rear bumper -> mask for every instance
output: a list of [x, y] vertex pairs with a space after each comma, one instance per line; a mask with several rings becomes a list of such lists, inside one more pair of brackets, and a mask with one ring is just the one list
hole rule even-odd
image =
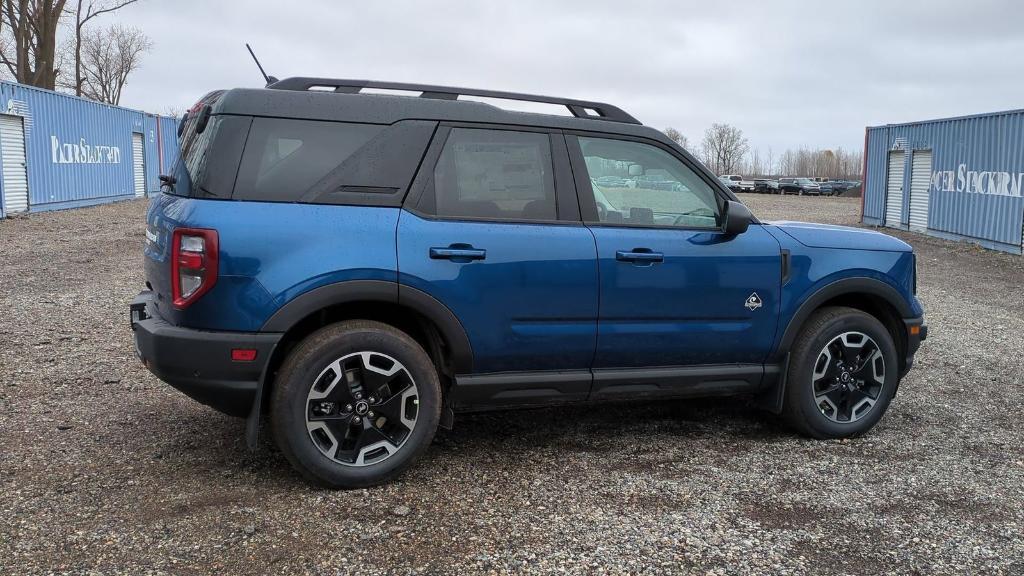
[[[192, 398], [228, 415], [245, 417], [250, 412], [264, 368], [282, 335], [277, 333], [218, 332], [190, 329], [169, 324], [159, 314], [152, 301], [154, 296], [148, 291], [143, 291], [131, 302], [131, 321], [137, 354], [148, 369], [159, 378]], [[232, 351], [236, 349], [256, 350], [254, 361], [232, 361]]]

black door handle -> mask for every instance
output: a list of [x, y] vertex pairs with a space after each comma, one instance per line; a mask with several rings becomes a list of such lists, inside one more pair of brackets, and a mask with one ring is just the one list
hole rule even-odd
[[486, 250], [473, 248], [471, 245], [459, 244], [454, 244], [447, 247], [430, 247], [428, 256], [432, 259], [445, 259], [458, 262], [463, 261], [482, 260], [486, 258]]
[[636, 248], [630, 251], [620, 250], [616, 251], [616, 260], [620, 261], [629, 262], [639, 265], [649, 265], [655, 263], [660, 263], [664, 261], [664, 254], [659, 252], [654, 252], [648, 249]]

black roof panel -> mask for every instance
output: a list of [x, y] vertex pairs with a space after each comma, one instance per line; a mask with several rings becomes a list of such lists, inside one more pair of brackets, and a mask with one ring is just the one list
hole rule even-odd
[[261, 89], [236, 88], [226, 91], [214, 107], [216, 113], [317, 120], [388, 124], [407, 119], [464, 122], [528, 126], [653, 137], [663, 141], [667, 140], [660, 131], [638, 124], [587, 117], [563, 116], [511, 111], [480, 102], [426, 97], [265, 88]]

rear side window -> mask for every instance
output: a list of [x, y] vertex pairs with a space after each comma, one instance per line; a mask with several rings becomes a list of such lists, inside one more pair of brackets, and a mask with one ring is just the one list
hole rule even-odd
[[220, 93], [213, 93], [197, 105], [186, 120], [180, 139], [179, 158], [174, 168], [175, 184], [171, 187], [164, 186], [163, 191], [170, 194], [200, 198], [230, 198], [239, 161], [251, 121], [248, 116], [211, 115], [202, 132], [196, 132], [203, 104], [213, 104]]
[[380, 133], [385, 127], [377, 125], [265, 118], [254, 118], [239, 170], [234, 199], [260, 201], [299, 202], [309, 190]]
[[557, 215], [550, 138], [547, 134], [514, 131], [455, 128], [451, 130], [433, 173], [433, 194], [425, 193], [417, 206], [418, 211], [445, 217], [522, 220], [557, 220]]

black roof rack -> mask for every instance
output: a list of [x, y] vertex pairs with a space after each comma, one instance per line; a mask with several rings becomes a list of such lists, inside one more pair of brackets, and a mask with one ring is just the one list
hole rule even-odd
[[509, 92], [407, 83], [362, 80], [307, 77], [289, 77], [266, 86], [272, 89], [298, 91], [306, 91], [316, 88], [332, 88], [335, 93], [358, 93], [364, 88], [420, 92], [420, 98], [455, 100], [461, 95], [521, 101], [546, 103], [565, 106], [575, 117], [596, 119], [635, 124], [641, 124], [638, 120], [618, 107], [604, 103]]

